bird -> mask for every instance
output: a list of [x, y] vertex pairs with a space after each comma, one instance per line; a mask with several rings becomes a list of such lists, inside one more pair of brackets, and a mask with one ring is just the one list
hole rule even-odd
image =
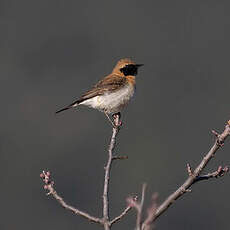
[[104, 113], [112, 124], [114, 126], [114, 122], [110, 119], [109, 115], [112, 114], [113, 117], [117, 115], [120, 117], [120, 113], [123, 108], [127, 106], [128, 103], [134, 94], [136, 87], [136, 82], [135, 78], [138, 73], [138, 68], [144, 65], [142, 64], [137, 64], [129, 58], [123, 58], [118, 61], [110, 74], [106, 76], [92, 87], [92, 88], [82, 95], [80, 98], [69, 105], [57, 111], [56, 110], [56, 114], [70, 109], [78, 107], [80, 105], [84, 105], [98, 110]]

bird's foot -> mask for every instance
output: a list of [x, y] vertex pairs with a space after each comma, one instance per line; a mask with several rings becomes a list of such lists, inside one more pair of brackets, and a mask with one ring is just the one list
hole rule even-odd
[[116, 113], [112, 115], [113, 119], [114, 128], [120, 128], [122, 125], [122, 121], [119, 119], [121, 119], [121, 115], [119, 111], [118, 113]]
[[121, 116], [120, 112], [118, 113], [116, 113], [112, 115], [112, 120], [110, 117], [106, 112], [104, 112], [106, 116], [112, 125], [114, 129], [115, 127], [116, 129], [120, 128], [122, 125], [122, 121], [120, 120]]

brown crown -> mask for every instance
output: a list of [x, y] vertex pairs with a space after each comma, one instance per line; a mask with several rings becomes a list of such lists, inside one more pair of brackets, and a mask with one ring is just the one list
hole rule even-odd
[[125, 59], [120, 59], [117, 63], [112, 72], [112, 73], [116, 73], [120, 74], [122, 72], [119, 70], [129, 64], [136, 64], [135, 62], [128, 58], [123, 58]]

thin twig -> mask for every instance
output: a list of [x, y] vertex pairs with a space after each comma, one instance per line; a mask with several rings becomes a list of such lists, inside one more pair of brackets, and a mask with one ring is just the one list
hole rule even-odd
[[155, 219], [155, 215], [157, 208], [157, 204], [158, 194], [156, 193], [155, 192], [152, 196], [152, 203], [148, 209], [147, 210], [147, 216], [143, 223], [141, 227], [142, 227], [142, 230], [144, 229], [145, 230], [151, 230], [153, 226], [153, 223]]
[[143, 207], [145, 198], [145, 194], [147, 185], [145, 184], [143, 184], [142, 189], [142, 193], [141, 200], [138, 206], [137, 211], [137, 217], [136, 226], [136, 230], [141, 230], [142, 218]]
[[209, 173], [205, 175], [201, 175], [197, 177], [196, 178], [193, 183], [195, 183], [199, 181], [211, 179], [209, 178], [218, 178], [224, 176], [228, 171], [229, 173], [229, 166], [225, 166], [224, 168], [221, 166], [219, 166], [217, 170], [211, 173]]
[[87, 219], [92, 222], [98, 223], [103, 225], [103, 220], [99, 218], [92, 216], [91, 215], [76, 208], [67, 204], [63, 199], [61, 196], [59, 196], [54, 188], [54, 181], [51, 180], [51, 173], [49, 172], [43, 171], [40, 175], [40, 176], [43, 180], [45, 184], [44, 187], [44, 189], [48, 190], [47, 196], [48, 195], [52, 195], [59, 203], [62, 207], [70, 211], [75, 214], [83, 217]]
[[[209, 174], [205, 176], [200, 176], [201, 173], [210, 160], [215, 156], [215, 154], [219, 148], [223, 146], [226, 138], [230, 135], [230, 121], [228, 121], [228, 123], [225, 127], [224, 131], [220, 134], [216, 133], [218, 132], [212, 132], [216, 135], [216, 140], [214, 144], [210, 150], [205, 156], [200, 163], [193, 172], [190, 166], [191, 165], [187, 165], [187, 168], [189, 176], [183, 184], [165, 200], [157, 209], [155, 213], [153, 213], [155, 219], [156, 219], [166, 211], [173, 203], [176, 200], [180, 197], [185, 193], [191, 191], [189, 188], [191, 185], [201, 180], [202, 179], [196, 179], [200, 177], [200, 178], [207, 179], [211, 178], [216, 177], [216, 172], [213, 174]], [[225, 168], [226, 173], [227, 172], [227, 168]]]
[[117, 114], [114, 118], [114, 122], [113, 131], [110, 143], [108, 150], [109, 155], [107, 163], [105, 169], [104, 185], [103, 196], [103, 219], [104, 229], [106, 230], [110, 230], [109, 211], [109, 199], [108, 195], [109, 189], [109, 182], [110, 172], [112, 164], [113, 158], [113, 151], [115, 147], [116, 141], [116, 137], [119, 131], [119, 127], [120, 123], [119, 118], [121, 117], [118, 115]]
[[192, 176], [193, 174], [192, 169], [189, 163], [187, 165], [187, 171], [189, 176]]
[[137, 200], [137, 196], [136, 199], [131, 198], [133, 197], [128, 197], [127, 200], [128, 206], [131, 207], [135, 208], [137, 212], [136, 225], [136, 229], [134, 230], [141, 230], [142, 222], [142, 216], [143, 208], [145, 197], [146, 186], [148, 185], [144, 184], [143, 183], [142, 190], [141, 200], [139, 203]]
[[127, 206], [120, 215], [116, 217], [112, 220], [110, 222], [110, 226], [111, 226], [115, 223], [123, 218], [132, 208], [131, 206]]

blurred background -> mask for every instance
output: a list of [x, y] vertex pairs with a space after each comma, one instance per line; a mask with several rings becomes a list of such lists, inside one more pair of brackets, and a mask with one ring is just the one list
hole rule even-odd
[[[140, 194], [141, 187], [144, 182], [148, 183], [146, 202], [148, 206], [152, 192], [159, 192], [159, 202], [163, 200], [187, 178], [186, 165], [188, 161], [194, 168], [215, 141], [211, 129], [222, 131], [225, 123], [230, 117], [229, 97], [230, 77], [230, 28], [230, 1], [196, 1], [178, 0], [132, 1], [42, 0], [38, 1], [30, 0], [2, 0], [0, 10], [1, 35], [0, 40], [0, 68], [1, 82], [0, 86], [1, 104], [0, 155], [1, 194], [0, 199], [2, 216], [0, 226], [1, 230], [24, 229], [89, 230], [102, 228], [62, 209], [57, 202], [50, 197], [46, 197], [39, 175], [44, 168], [51, 171], [59, 193], [69, 203], [96, 216], [102, 216], [103, 168], [107, 159], [107, 148], [111, 134], [111, 127], [105, 116], [100, 112], [83, 107], [60, 114], [56, 116], [55, 111], [70, 103], [105, 75], [110, 72], [119, 58], [132, 57], [136, 62], [146, 64], [140, 70], [137, 79], [137, 92], [134, 99], [122, 115], [124, 125], [119, 135], [116, 153], [129, 156], [128, 160], [116, 161], [112, 170], [110, 193], [111, 217], [117, 216], [126, 205], [126, 198], [133, 194]], [[213, 230], [230, 228], [229, 217], [229, 201], [230, 183], [228, 175], [217, 180], [213, 179], [194, 185], [191, 194], [185, 195], [172, 206], [156, 223], [156, 229]], [[216, 170], [219, 165], [230, 164], [230, 145], [229, 140], [209, 165], [205, 172]], [[135, 212], [131, 211], [128, 216], [112, 228], [115, 230], [135, 228]]]

